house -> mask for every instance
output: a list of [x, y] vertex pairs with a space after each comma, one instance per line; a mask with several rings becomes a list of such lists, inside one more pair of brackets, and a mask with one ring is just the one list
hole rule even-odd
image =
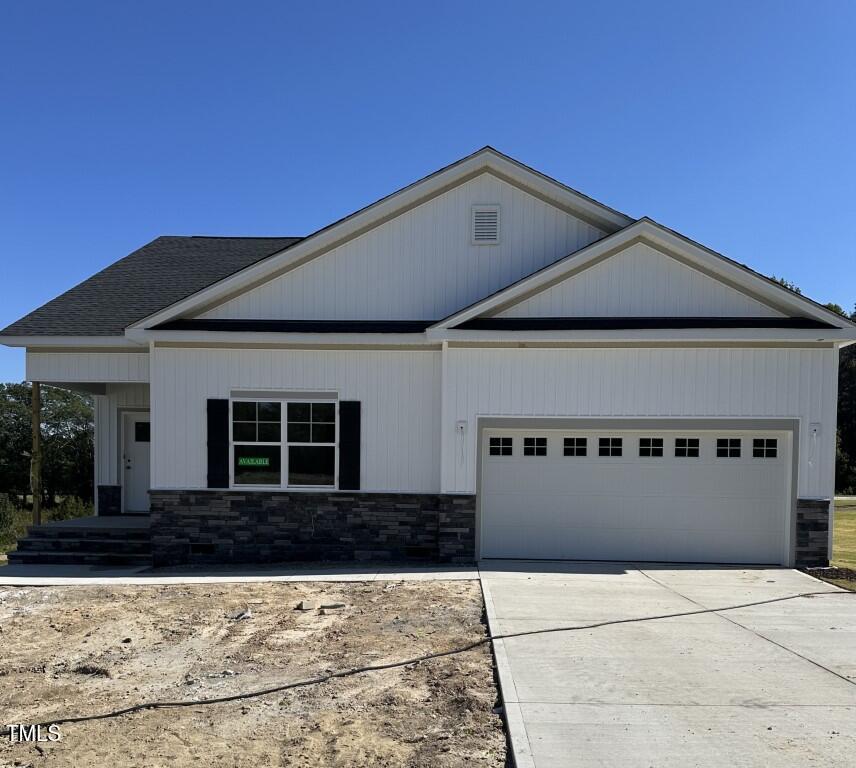
[[480, 558], [590, 559], [799, 565], [828, 562], [834, 483], [838, 349], [856, 340], [856, 326], [822, 306], [647, 218], [631, 218], [487, 147], [305, 238], [160, 237], [6, 328], [0, 341], [27, 350], [27, 379], [91, 392], [95, 397], [97, 511], [100, 518], [147, 513], [155, 563], [279, 561], [296, 559], [423, 558], [462, 562]]

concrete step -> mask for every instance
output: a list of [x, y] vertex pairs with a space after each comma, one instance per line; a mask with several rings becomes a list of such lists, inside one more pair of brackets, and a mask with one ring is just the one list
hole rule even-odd
[[123, 565], [148, 566], [152, 564], [151, 556], [147, 554], [133, 554], [97, 552], [82, 550], [71, 552], [52, 552], [17, 550], [8, 553], [8, 560], [10, 564], [50, 564], [118, 566]]
[[18, 540], [18, 551], [39, 552], [71, 552], [80, 551], [122, 554], [151, 554], [151, 543], [148, 537], [144, 539], [133, 539], [119, 540], [111, 538], [69, 538], [29, 537]]
[[64, 528], [48, 526], [32, 526], [28, 528], [27, 537], [35, 539], [68, 540], [94, 539], [120, 541], [148, 541], [150, 537], [150, 531], [148, 527], [142, 528], [112, 528], [76, 526]]

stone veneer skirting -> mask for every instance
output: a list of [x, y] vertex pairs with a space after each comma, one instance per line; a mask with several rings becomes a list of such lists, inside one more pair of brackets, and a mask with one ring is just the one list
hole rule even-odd
[[825, 567], [829, 565], [829, 517], [830, 499], [798, 499], [796, 516], [795, 565], [799, 567]]
[[97, 485], [97, 512], [98, 516], [117, 516], [122, 514], [122, 487], [119, 485]]
[[156, 490], [150, 492], [152, 553], [155, 566], [201, 563], [246, 563], [321, 560], [350, 561], [354, 560], [425, 561], [467, 563], [475, 560], [475, 495], [364, 493], [359, 492], [307, 493], [222, 490]]

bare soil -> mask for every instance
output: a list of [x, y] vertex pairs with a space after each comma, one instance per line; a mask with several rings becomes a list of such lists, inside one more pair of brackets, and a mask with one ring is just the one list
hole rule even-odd
[[[474, 581], [418, 582], [278, 583], [117, 587], [0, 588], [0, 724], [31, 723], [68, 715], [93, 714], [148, 701], [200, 699], [274, 686], [341, 669], [395, 661], [464, 645], [485, 636], [480, 589]], [[371, 672], [291, 691], [229, 703], [144, 711], [109, 719], [62, 726], [62, 742], [16, 745], [0, 738], [0, 766], [271, 766], [505, 766], [506, 750], [489, 645], [468, 652], [391, 670]], [[344, 609], [295, 610], [301, 600], [345, 604]]]

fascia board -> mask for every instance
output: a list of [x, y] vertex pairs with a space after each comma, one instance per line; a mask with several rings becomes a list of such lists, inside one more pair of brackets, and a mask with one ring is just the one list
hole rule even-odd
[[33, 349], [41, 347], [83, 347], [87, 348], [98, 347], [125, 348], [129, 351], [148, 351], [139, 347], [139, 343], [125, 336], [21, 336], [0, 336], [0, 344], [11, 347], [25, 347]]
[[139, 331], [127, 331], [141, 341], [157, 343], [220, 344], [257, 345], [296, 344], [310, 346], [382, 346], [423, 347], [430, 343], [424, 334], [368, 333], [270, 333], [236, 332], [164, 331]]
[[641, 330], [531, 331], [471, 331], [452, 329], [429, 329], [426, 333], [427, 339], [437, 342], [485, 342], [520, 343], [544, 341], [549, 342], [638, 342], [776, 342], [829, 343], [853, 340], [855, 335], [851, 329], [765, 329], [761, 332], [757, 329], [687, 329]]

